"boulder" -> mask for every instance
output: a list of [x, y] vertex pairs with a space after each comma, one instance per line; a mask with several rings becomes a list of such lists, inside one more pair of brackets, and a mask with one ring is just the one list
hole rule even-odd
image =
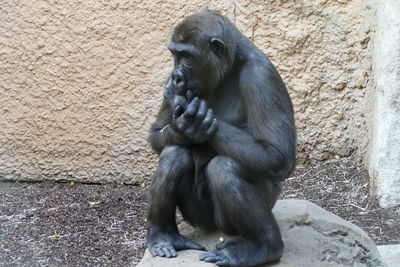
[[[302, 200], [279, 200], [273, 210], [281, 230], [285, 247], [283, 255], [279, 262], [267, 266], [304, 267], [315, 266], [321, 267], [328, 266], [369, 266], [374, 267], [381, 266], [385, 266], [372, 239], [362, 230], [358, 227], [308, 201]], [[170, 259], [158, 257], [152, 257], [147, 249], [144, 256], [137, 266], [140, 267], [160, 266], [165, 267], [197, 267], [216, 266], [212, 264], [199, 261], [198, 257], [203, 252], [191, 250], [179, 251], [177, 257]], [[185, 223], [179, 225], [181, 233], [210, 250], [215, 249], [215, 245], [220, 242], [221, 237], [225, 240], [232, 238], [221, 233], [208, 233], [195, 229]]]

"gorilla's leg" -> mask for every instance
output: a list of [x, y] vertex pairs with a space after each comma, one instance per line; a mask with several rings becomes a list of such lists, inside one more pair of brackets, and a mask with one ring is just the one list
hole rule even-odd
[[212, 262], [222, 266], [251, 266], [266, 262], [276, 261], [281, 257], [283, 248], [283, 243], [281, 239], [280, 231], [271, 211], [271, 209], [275, 203], [280, 190], [279, 186], [275, 187], [272, 183], [261, 185], [254, 185], [248, 182], [244, 178], [245, 172], [238, 162], [231, 158], [219, 156], [213, 159], [207, 167], [207, 173], [212, 197], [215, 207], [215, 220], [217, 225], [222, 231], [229, 232], [233, 228], [240, 237], [236, 239], [219, 246], [219, 250], [202, 253], [200, 259], [208, 262]]
[[214, 218], [214, 206], [211, 198], [211, 194], [206, 176], [206, 167], [211, 159], [215, 156], [215, 151], [207, 147], [200, 146], [202, 147], [191, 147], [192, 156], [195, 166], [195, 174], [180, 181], [178, 196], [178, 207], [182, 214], [184, 219], [194, 226], [199, 227], [208, 231], [214, 231], [217, 229]]
[[172, 257], [176, 257], [176, 250], [191, 249], [204, 249], [203, 247], [190, 241], [179, 234], [176, 223], [175, 218], [179, 182], [184, 179], [193, 175], [193, 162], [190, 151], [182, 147], [176, 146], [169, 146], [164, 149], [160, 156], [160, 161], [152, 182], [151, 189], [151, 200], [148, 218], [149, 226], [147, 237], [147, 244], [150, 251], [153, 256]]

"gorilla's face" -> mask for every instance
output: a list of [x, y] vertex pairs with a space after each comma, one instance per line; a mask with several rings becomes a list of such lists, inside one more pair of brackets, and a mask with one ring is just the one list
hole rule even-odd
[[[175, 33], [168, 45], [168, 48], [172, 54], [174, 63], [174, 69], [171, 76], [171, 85], [175, 90], [176, 94], [184, 96], [188, 90], [192, 91], [194, 95], [204, 99], [213, 92], [218, 85], [225, 74], [222, 70], [227, 68], [221, 68], [222, 59], [224, 56], [224, 51], [225, 47], [223, 42], [219, 39], [215, 37], [205, 37], [206, 40], [196, 45], [189, 42], [179, 42], [179, 33]], [[192, 38], [196, 40], [200, 38]]]

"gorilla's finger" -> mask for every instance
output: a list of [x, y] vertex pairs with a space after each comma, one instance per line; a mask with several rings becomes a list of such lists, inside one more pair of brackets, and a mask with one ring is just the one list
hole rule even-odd
[[167, 258], [171, 258], [173, 255], [171, 251], [171, 248], [163, 247], [162, 250]]
[[181, 96], [175, 96], [173, 100], [173, 103], [174, 107], [180, 106], [184, 109], [185, 109], [187, 105], [187, 101], [185, 97]]
[[176, 120], [176, 126], [177, 126], [179, 130], [184, 131], [188, 130], [187, 129], [188, 122], [187, 119], [186, 119], [182, 116], [180, 117]]
[[200, 101], [198, 97], [197, 97], [193, 99], [187, 107], [186, 112], [185, 110], [185, 114], [187, 114], [189, 116], [193, 117], [197, 112], [199, 105]]
[[183, 109], [181, 106], [177, 106], [174, 111], [173, 115], [173, 119], [175, 120], [179, 118], [183, 113], [184, 110]]
[[202, 119], [206, 116], [207, 110], [207, 103], [205, 101], [201, 100], [200, 103], [197, 113], [196, 118], [200, 120], [204, 120]]
[[159, 247], [155, 247], [154, 249], [155, 255], [162, 257], [165, 257], [165, 253], [161, 250], [163, 249]]
[[212, 109], [208, 109], [208, 111], [203, 121], [202, 125], [207, 129], [208, 129], [211, 124], [212, 123], [214, 118], [214, 114]]

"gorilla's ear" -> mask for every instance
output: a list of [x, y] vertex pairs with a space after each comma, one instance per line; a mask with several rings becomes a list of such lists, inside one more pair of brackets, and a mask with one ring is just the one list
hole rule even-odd
[[216, 54], [216, 55], [220, 57], [223, 56], [225, 48], [225, 43], [220, 39], [216, 37], [212, 37], [210, 40], [210, 44], [212, 49]]

